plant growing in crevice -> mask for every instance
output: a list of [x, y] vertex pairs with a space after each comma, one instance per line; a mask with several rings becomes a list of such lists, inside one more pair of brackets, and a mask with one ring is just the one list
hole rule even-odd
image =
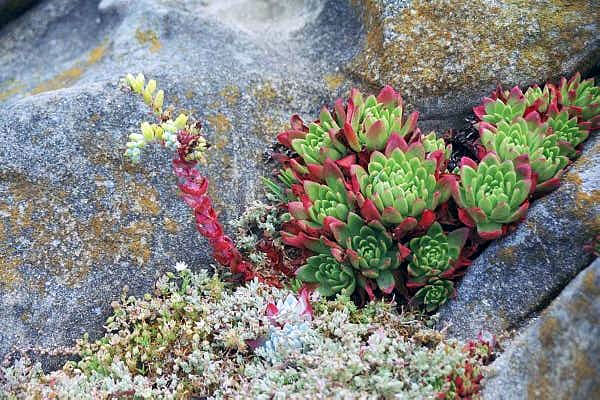
[[478, 165], [472, 160], [465, 157], [461, 160], [460, 183], [454, 183], [452, 196], [459, 207], [459, 217], [466, 226], [476, 227], [479, 235], [483, 238], [489, 240], [500, 237], [503, 233], [505, 224], [515, 222], [524, 217], [529, 206], [528, 198], [533, 188], [531, 169], [526, 155], [517, 157], [513, 160], [501, 161], [495, 153], [488, 153]]

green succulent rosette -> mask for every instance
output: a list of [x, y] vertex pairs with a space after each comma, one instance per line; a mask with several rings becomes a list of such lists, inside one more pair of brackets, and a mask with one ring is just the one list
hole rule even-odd
[[496, 127], [483, 122], [479, 124], [481, 140], [486, 150], [495, 152], [502, 160], [512, 160], [523, 155], [527, 155], [533, 170], [537, 175], [537, 184], [536, 191], [549, 190], [557, 186], [561, 175], [564, 169], [569, 163], [568, 152], [560, 143], [556, 134], [548, 134], [548, 124], [541, 123], [539, 114], [532, 112], [526, 119], [518, 117], [510, 124], [502, 120]]
[[424, 149], [426, 153], [432, 153], [436, 151], [441, 151], [444, 155], [445, 160], [449, 160], [452, 152], [452, 145], [450, 144], [446, 145], [446, 143], [443, 138], [438, 138], [435, 132], [430, 132], [430, 133], [421, 137], [421, 141], [423, 145]]
[[343, 250], [343, 256], [361, 276], [359, 283], [364, 286], [364, 278], [374, 279], [381, 290], [386, 293], [390, 293], [396, 285], [392, 271], [398, 268], [400, 262], [398, 248], [384, 226], [378, 221], [372, 221], [368, 223], [355, 213], [350, 212], [346, 223], [329, 217], [326, 223], [334, 236], [337, 243]]
[[354, 209], [355, 198], [346, 189], [344, 183], [344, 177], [338, 166], [331, 160], [327, 159], [325, 163], [322, 174], [325, 180], [326, 184], [322, 184], [308, 180], [303, 181], [304, 190], [308, 198], [308, 202], [297, 201], [288, 203], [288, 208], [292, 216], [310, 229], [320, 229], [326, 217], [333, 217], [343, 221], [347, 219], [348, 213]]
[[344, 120], [344, 133], [349, 146], [357, 153], [364, 149], [373, 150], [380, 150], [384, 149], [390, 136], [395, 133], [403, 137], [413, 132], [416, 128], [418, 113], [414, 111], [405, 121], [403, 117], [404, 110], [402, 97], [392, 88], [386, 85], [376, 98], [373, 94], [365, 99], [358, 90], [352, 90], [346, 111], [340, 107], [336, 108], [338, 120]]
[[438, 164], [436, 159], [426, 159], [424, 146], [420, 143], [416, 142], [408, 146], [404, 140], [396, 136], [400, 147], [392, 149], [388, 146], [385, 155], [377, 151], [373, 152], [366, 170], [361, 165], [353, 165], [350, 170], [359, 187], [362, 198], [358, 199], [361, 207], [361, 213], [371, 219], [381, 220], [385, 225], [400, 224], [409, 217], [417, 218], [426, 210], [433, 210], [440, 204], [446, 201], [450, 195], [450, 177], [436, 179]]
[[553, 97], [547, 85], [542, 90], [538, 85], [534, 85], [526, 90], [524, 94], [527, 108], [533, 109], [541, 113], [545, 113], [547, 111]]
[[502, 121], [509, 123], [513, 121], [515, 118], [523, 116], [527, 107], [526, 98], [518, 87], [514, 87], [506, 98], [505, 100], [498, 98], [494, 99], [490, 98], [485, 98], [482, 105], [475, 107], [473, 110], [475, 114], [480, 120], [496, 126]]
[[578, 122], [576, 117], [569, 118], [569, 114], [566, 110], [559, 113], [554, 113], [548, 118], [547, 122], [558, 141], [562, 143], [566, 153], [569, 157], [573, 157], [576, 154], [575, 147], [585, 141], [589, 135], [589, 131], [581, 126]]
[[478, 234], [483, 238], [490, 240], [499, 237], [503, 234], [502, 226], [518, 220], [524, 216], [530, 204], [527, 200], [533, 185], [531, 168], [529, 164], [527, 156], [521, 156], [511, 160], [502, 161], [494, 152], [487, 154], [478, 165], [466, 156], [461, 160], [460, 177], [460, 183], [453, 184], [452, 195], [459, 208], [459, 217], [466, 226], [476, 226]]
[[418, 301], [424, 305], [427, 312], [433, 312], [446, 302], [454, 294], [454, 287], [452, 281], [442, 279], [438, 279], [423, 287], [415, 294], [414, 299]]
[[409, 243], [409, 247], [411, 251], [410, 261], [408, 267], [408, 273], [410, 277], [409, 283], [418, 284], [422, 284], [438, 278], [443, 274], [452, 268], [452, 262], [457, 260], [468, 236], [469, 231], [468, 228], [460, 228], [446, 235], [438, 222], [434, 222], [425, 235], [411, 239]]
[[600, 87], [596, 86], [593, 78], [581, 81], [581, 75], [578, 73], [569, 80], [562, 79], [556, 92], [558, 97], [558, 103], [566, 107], [575, 115], [581, 116], [584, 121], [589, 121], [600, 115]]
[[344, 263], [340, 263], [333, 256], [325, 254], [320, 254], [310, 257], [306, 260], [306, 264], [297, 271], [297, 278], [308, 283], [318, 283], [318, 291], [324, 296], [328, 297], [344, 291], [349, 295], [354, 292], [356, 285], [355, 272], [352, 267]]
[[[288, 134], [285, 139], [291, 144], [291, 148], [297, 152], [302, 158], [306, 164], [315, 164], [320, 165], [324, 163], [326, 159], [338, 160], [344, 156], [347, 152], [346, 146], [338, 139], [337, 134], [340, 130], [340, 128], [328, 110], [324, 107], [320, 114], [319, 120], [312, 123], [308, 126], [308, 132], [296, 131], [291, 131], [280, 135]], [[278, 139], [282, 142], [282, 137]]]

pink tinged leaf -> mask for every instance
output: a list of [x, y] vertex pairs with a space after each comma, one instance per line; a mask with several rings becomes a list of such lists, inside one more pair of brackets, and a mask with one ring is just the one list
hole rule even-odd
[[280, 143], [285, 146], [289, 148], [292, 148], [292, 144], [291, 144], [294, 139], [302, 139], [306, 137], [306, 133], [302, 131], [296, 130], [291, 130], [283, 132], [282, 132], [277, 135], [277, 138]]
[[547, 113], [550, 117], [552, 117], [558, 114], [559, 114], [559, 110], [558, 105], [556, 101], [556, 98], [554, 98], [554, 99], [548, 108]]
[[404, 131], [404, 136], [414, 131], [417, 125], [418, 118], [420, 113], [416, 111], [411, 113], [402, 129], [403, 133]]
[[356, 268], [360, 268], [360, 260], [361, 260], [360, 256], [357, 252], [352, 249], [346, 249], [346, 255], [351, 264]]
[[520, 220], [526, 216], [529, 206], [529, 201], [526, 201], [508, 218], [512, 221], [516, 221]]
[[521, 90], [518, 86], [516, 86], [512, 88], [510, 92], [510, 96], [511, 98], [515, 98], [520, 101], [525, 99], [524, 95]]
[[223, 235], [223, 230], [220, 224], [216, 221], [211, 220], [201, 224], [196, 224], [198, 230], [202, 236], [209, 238], [215, 238], [219, 237]]
[[298, 114], [295, 114], [291, 116], [290, 124], [293, 130], [304, 132], [308, 132], [309, 130], [307, 126], [305, 124], [303, 120]]
[[[371, 301], [374, 300], [375, 296], [372, 287], [372, 282], [368, 280], [364, 280], [364, 288], [367, 293], [368, 296]], [[365, 278], [360, 278], [363, 279]]]
[[420, 218], [418, 223], [418, 227], [423, 230], [427, 230], [434, 223], [436, 219], [436, 213], [431, 210], [424, 210]]
[[460, 161], [460, 166], [461, 168], [465, 166], [471, 167], [472, 169], [477, 170], [477, 163], [471, 159], [465, 156], [463, 156]]
[[477, 157], [480, 161], [481, 160], [488, 154], [492, 152], [490, 151], [488, 151], [484, 146], [480, 145], [476, 145]]
[[590, 122], [590, 126], [589, 127], [590, 131], [593, 131], [600, 130], [600, 115], [593, 116]]
[[515, 158], [513, 161], [516, 173], [520, 176], [521, 179], [530, 179], [532, 175], [532, 171], [531, 166], [529, 162], [529, 158], [527, 154], [523, 154]]
[[476, 207], [472, 207], [470, 208], [466, 208], [465, 210], [471, 218], [477, 224], [481, 224], [486, 222], [487, 220], [487, 216], [484, 211], [480, 208]]
[[322, 165], [314, 164], [309, 164], [308, 163], [307, 168], [310, 174], [315, 180], [319, 181], [323, 180], [323, 167]]
[[368, 149], [373, 150], [378, 150], [383, 148], [387, 139], [386, 134], [385, 126], [381, 120], [378, 120], [370, 126], [366, 133], [366, 144]]
[[480, 136], [483, 136], [483, 134], [485, 131], [489, 131], [493, 133], [495, 133], [497, 132], [497, 128], [493, 125], [487, 122], [483, 121], [476, 124], [479, 132]]
[[309, 174], [309, 172], [308, 168], [300, 164], [297, 160], [293, 159], [292, 158], [289, 162], [290, 166], [294, 172], [295, 172], [301, 175], [305, 175]]
[[542, 183], [536, 185], [535, 190], [536, 195], [546, 194], [554, 190], [560, 186], [561, 178], [560, 176], [556, 176]]
[[377, 97], [377, 102], [382, 103], [386, 106], [396, 102], [397, 100], [398, 94], [391, 86], [387, 85], [380, 91], [380, 92]]
[[432, 152], [427, 156], [427, 159], [432, 160], [436, 162], [436, 168], [435, 175], [437, 178], [442, 171], [442, 170], [445, 164], [445, 154], [443, 150], [436, 150]]
[[411, 250], [407, 247], [400, 243], [398, 243], [398, 250], [399, 248], [398, 256], [398, 260], [401, 262], [409, 256], [411, 252]]
[[502, 225], [498, 224], [488, 224], [484, 225], [477, 225], [477, 231], [480, 237], [485, 240], [493, 240], [498, 238], [502, 236], [503, 232]]
[[417, 227], [417, 220], [413, 217], [406, 217], [394, 230], [394, 237], [398, 240], [404, 237], [407, 233], [411, 231]]
[[255, 350], [260, 347], [263, 346], [266, 341], [266, 338], [262, 337], [261, 337], [257, 339], [246, 339], [245, 342], [251, 350]]
[[294, 218], [303, 220], [304, 219], [308, 219], [309, 215], [303, 203], [298, 201], [294, 201], [296, 202], [290, 202], [287, 206], [290, 213]]
[[395, 284], [394, 275], [388, 270], [380, 271], [380, 272], [376, 279], [378, 287], [386, 294], [390, 294], [394, 290]]
[[332, 248], [331, 251], [332, 256], [339, 262], [344, 262], [345, 258], [345, 252], [342, 250], [338, 248]]
[[462, 208], [458, 208], [458, 215], [459, 219], [462, 223], [468, 227], [472, 228], [475, 226], [475, 222], [466, 211], [466, 210]]
[[323, 179], [327, 180], [326, 181], [339, 179], [343, 181], [344, 179], [344, 175], [334, 161], [327, 159], [324, 164], [322, 172]]
[[339, 160], [335, 161], [335, 162], [338, 166], [347, 170], [349, 170], [352, 165], [356, 163], [356, 154], [351, 154]]
[[334, 107], [336, 120], [339, 126], [343, 126], [346, 120], [346, 113], [344, 107], [343, 100], [341, 99], [337, 99], [334, 104]]
[[403, 137], [396, 133], [392, 133], [388, 139], [387, 144], [385, 148], [385, 153], [386, 157], [390, 156], [394, 149], [398, 148], [404, 152], [408, 151], [408, 145]]
[[344, 134], [349, 145], [352, 149], [353, 150], [357, 152], [361, 151], [362, 147], [359, 139], [351, 124], [347, 121], [344, 125]]
[[538, 126], [542, 124], [542, 122], [540, 114], [536, 111], [532, 111], [525, 116], [525, 121], [532, 124], [536, 126]]
[[448, 234], [448, 239], [449, 245], [454, 247], [458, 249], [462, 249], [469, 235], [470, 231], [468, 228], [460, 228], [453, 231]]
[[371, 199], [366, 199], [362, 205], [360, 210], [361, 214], [362, 217], [368, 222], [375, 220], [381, 220], [381, 215], [377, 208]]
[[479, 120], [483, 120], [483, 116], [486, 114], [484, 105], [480, 105], [478, 106], [473, 108], [473, 111], [476, 116]]

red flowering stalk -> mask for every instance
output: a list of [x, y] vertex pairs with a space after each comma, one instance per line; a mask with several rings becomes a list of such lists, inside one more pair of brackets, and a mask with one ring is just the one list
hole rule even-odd
[[[178, 186], [182, 193], [184, 201], [193, 209], [197, 229], [201, 235], [207, 238], [213, 249], [213, 255], [216, 261], [227, 267], [235, 274], [240, 274], [245, 281], [253, 279], [256, 275], [250, 263], [244, 260], [231, 239], [225, 234], [216, 212], [212, 205], [210, 197], [206, 193], [208, 186], [208, 180], [202, 176], [196, 167], [197, 161], [185, 161], [185, 154], [186, 145], [179, 147], [177, 154], [173, 162], [173, 171], [180, 181]], [[183, 131], [178, 134], [180, 143], [186, 143], [190, 136], [187, 132]]]

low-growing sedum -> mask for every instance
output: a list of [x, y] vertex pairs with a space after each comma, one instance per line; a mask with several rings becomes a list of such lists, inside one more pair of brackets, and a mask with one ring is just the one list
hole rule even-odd
[[25, 357], [0, 370], [0, 398], [13, 399], [49, 398], [93, 400], [121, 398], [144, 399], [230, 399], [234, 398], [299, 399], [320, 397], [336, 399], [353, 398], [419, 399], [430, 398], [455, 398], [457, 382], [470, 387], [478, 384], [482, 377], [482, 365], [489, 355], [489, 346], [481, 341], [463, 345], [455, 341], [446, 341], [441, 334], [427, 327], [428, 321], [414, 314], [398, 314], [394, 303], [374, 302], [358, 310], [348, 296], [339, 296], [333, 301], [314, 299], [312, 316], [304, 295], [299, 296], [253, 281], [233, 289], [215, 276], [210, 277], [203, 271], [196, 273], [181, 267], [181, 272], [162, 277], [157, 283], [155, 293], [139, 298], [125, 297], [113, 305], [114, 313], [106, 323], [106, 335], [94, 342], [79, 340], [75, 350], [82, 360], [68, 362], [63, 369], [44, 374], [39, 364], [31, 364]]

